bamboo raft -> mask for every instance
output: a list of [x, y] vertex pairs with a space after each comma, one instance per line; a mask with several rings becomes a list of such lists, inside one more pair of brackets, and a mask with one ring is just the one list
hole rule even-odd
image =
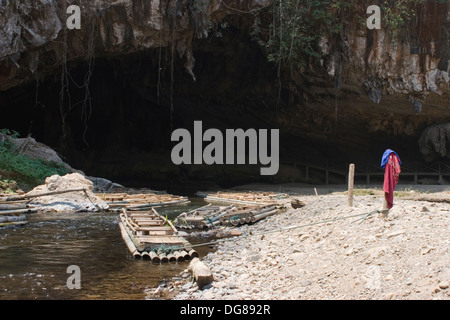
[[153, 263], [182, 261], [198, 257], [198, 253], [192, 248], [190, 243], [185, 239], [177, 234], [178, 232], [171, 222], [161, 215], [153, 208], [148, 211], [131, 211], [123, 208], [119, 218], [119, 225], [122, 237], [134, 258], [150, 259]]
[[205, 199], [205, 201], [211, 202], [228, 203], [244, 205], [259, 205], [280, 204], [289, 197], [287, 194], [281, 193], [259, 192], [220, 192], [220, 191], [215, 194], [208, 194]]
[[269, 204], [270, 205], [248, 206], [236, 207], [230, 210], [220, 217], [220, 223], [225, 226], [237, 226], [243, 224], [256, 222], [269, 216], [278, 213], [280, 209], [279, 207], [273, 204]]
[[124, 193], [104, 193], [102, 194], [96, 194], [98, 197], [107, 202], [111, 210], [120, 212], [124, 207], [128, 210], [149, 210], [154, 207], [159, 207], [164, 206], [186, 204], [190, 202], [189, 198], [182, 196], [177, 196], [169, 194], [163, 194], [161, 195], [153, 193], [130, 194]]
[[27, 200], [18, 200], [14, 201], [4, 200], [0, 200], [0, 227], [11, 226], [17, 226], [27, 224], [26, 217], [25, 213], [32, 213], [38, 211], [30, 206]]
[[177, 218], [177, 227], [187, 229], [194, 229], [192, 228], [202, 229], [216, 227], [220, 225], [227, 226], [237, 226], [243, 224], [256, 222], [267, 217], [278, 213], [283, 207], [279, 205], [271, 204], [266, 205], [238, 206], [232, 205], [224, 207], [209, 205], [180, 214]]
[[184, 212], [177, 217], [176, 221], [176, 227], [183, 229], [204, 229], [212, 227], [215, 227], [222, 222], [218, 219], [236, 206], [232, 205], [228, 206], [213, 206], [209, 203], [208, 205], [192, 210], [188, 212]]

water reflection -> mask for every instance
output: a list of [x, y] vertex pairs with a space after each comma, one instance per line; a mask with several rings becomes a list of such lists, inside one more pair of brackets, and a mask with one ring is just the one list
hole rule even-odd
[[[137, 260], [132, 258], [121, 237], [118, 225], [118, 214], [110, 213], [80, 213], [76, 214], [32, 214], [28, 216], [28, 224], [19, 228], [8, 228], [0, 229], [0, 299], [145, 299], [146, 295], [145, 291], [158, 285], [162, 279], [175, 276], [188, 267], [188, 261], [156, 265], [147, 260]], [[194, 199], [191, 204], [178, 207], [158, 208], [159, 213], [172, 218], [182, 212], [205, 204], [202, 200]], [[69, 265], [78, 265], [81, 271], [81, 289], [68, 289], [66, 285], [67, 278], [71, 275], [66, 272]], [[207, 253], [208, 247], [197, 247], [200, 257]]]

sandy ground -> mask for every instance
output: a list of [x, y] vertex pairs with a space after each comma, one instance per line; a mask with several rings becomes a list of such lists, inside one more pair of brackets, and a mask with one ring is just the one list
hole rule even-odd
[[[381, 208], [382, 202], [379, 190], [362, 190], [355, 195], [353, 207], [349, 207], [346, 195], [341, 193], [321, 195], [324, 190], [318, 190], [319, 196], [305, 195], [306, 191], [316, 194], [310, 186], [307, 191], [304, 186], [286, 185], [273, 191], [287, 192], [307, 203], [304, 207], [296, 209], [291, 208], [284, 212], [267, 218], [252, 225], [241, 226], [242, 236], [233, 240], [229, 239], [216, 245], [217, 249], [201, 259], [211, 270], [216, 280], [201, 290], [189, 278], [186, 273], [174, 278], [172, 286], [177, 294], [172, 299], [207, 299], [211, 300], [240, 299], [260, 300], [359, 299], [366, 300], [371, 299], [420, 300], [443, 299], [448, 300], [450, 296], [450, 228], [450, 202], [409, 200], [425, 196], [444, 200], [450, 198], [449, 186], [434, 186], [423, 189], [424, 193], [417, 193], [406, 187], [399, 186], [399, 195], [394, 198], [394, 205], [386, 218], [380, 213], [375, 213], [362, 220], [358, 217], [345, 218], [354, 215], [369, 213]], [[344, 191], [338, 188], [326, 186], [327, 191]], [[323, 223], [323, 220], [342, 219]], [[295, 227], [287, 230], [279, 231], [287, 227]], [[259, 189], [253, 185], [252, 190]]]

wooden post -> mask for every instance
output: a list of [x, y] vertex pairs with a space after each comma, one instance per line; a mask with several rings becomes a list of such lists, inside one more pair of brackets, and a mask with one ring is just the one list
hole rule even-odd
[[193, 275], [193, 277], [197, 283], [197, 284], [200, 289], [204, 286], [210, 283], [214, 280], [214, 278], [211, 272], [207, 266], [197, 258], [194, 258], [190, 263], [188, 267], [188, 269]]
[[355, 165], [351, 164], [349, 165], [348, 184], [348, 204], [351, 208], [353, 205], [353, 198], [354, 180]]
[[383, 217], [386, 218], [388, 217], [389, 210], [388, 205], [386, 198], [386, 191], [384, 194], [382, 211]]

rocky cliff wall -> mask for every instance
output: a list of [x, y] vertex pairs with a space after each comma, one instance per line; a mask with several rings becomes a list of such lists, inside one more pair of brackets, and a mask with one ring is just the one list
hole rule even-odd
[[174, 53], [185, 59], [186, 70], [194, 77], [193, 70], [195, 59], [192, 52], [192, 40], [207, 37], [209, 25], [227, 14], [228, 8], [239, 11], [250, 10], [266, 6], [271, 2], [267, 0], [224, 1], [220, 0], [122, 0], [114, 1], [102, 0], [86, 1], [74, 0], [70, 4], [80, 6], [81, 29], [67, 29], [66, 22], [72, 14], [67, 12], [68, 2], [59, 0], [0, 0], [0, 24], [4, 26], [0, 32], [0, 91], [22, 84], [33, 79], [37, 72], [41, 75], [54, 72], [69, 61], [82, 60], [109, 55], [124, 55], [153, 48], [173, 46]]
[[[117, 180], [136, 168], [136, 177], [161, 180], [182, 175], [183, 168], [170, 168], [169, 146], [170, 128], [186, 127], [195, 120], [204, 120], [205, 125], [218, 128], [251, 127], [279, 127], [282, 132], [281, 157], [290, 162], [308, 157], [316, 161], [337, 160], [342, 163], [362, 159], [377, 162], [379, 153], [389, 147], [398, 150], [405, 160], [448, 160], [449, 141], [446, 123], [450, 122], [449, 82], [450, 38], [449, 3], [436, 0], [425, 1], [416, 7], [416, 15], [409, 25], [407, 41], [394, 43], [389, 37], [388, 30], [369, 30], [355, 18], [348, 20], [338, 38], [324, 38], [316, 45], [320, 57], [310, 58], [303, 69], [282, 69], [278, 80], [277, 66], [268, 62], [264, 51], [251, 39], [251, 28], [256, 11], [270, 16], [271, 0], [185, 0], [71, 1], [81, 8], [81, 30], [69, 30], [66, 26], [68, 2], [57, 0], [24, 1], [0, 0], [0, 77], [0, 127], [16, 126], [17, 131], [33, 133], [39, 140], [57, 149], [68, 162], [90, 174], [103, 176]], [[188, 172], [189, 179], [202, 176], [217, 180], [219, 174], [226, 180], [234, 174], [209, 167]], [[62, 121], [69, 138], [65, 148], [59, 144]], [[355, 8], [364, 15], [368, 1], [358, 1]], [[245, 174], [238, 170], [235, 176], [245, 180]], [[175, 113], [166, 111], [175, 105]]]

